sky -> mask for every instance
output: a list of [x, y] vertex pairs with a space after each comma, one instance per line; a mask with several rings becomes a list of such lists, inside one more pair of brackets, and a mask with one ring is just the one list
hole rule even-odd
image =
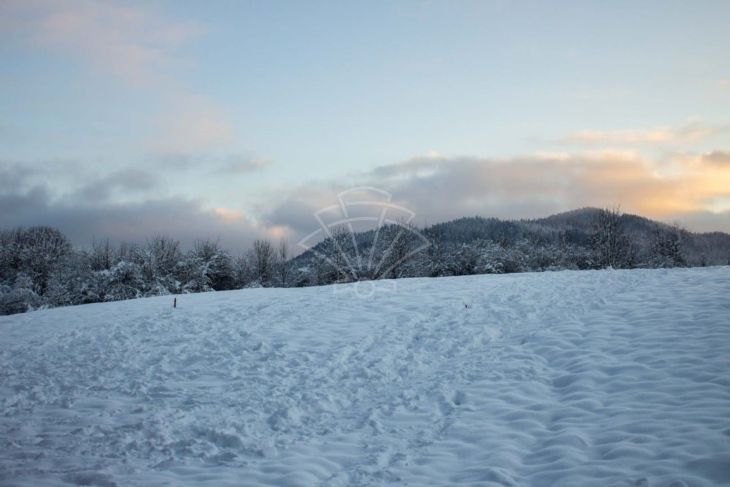
[[59, 228], [79, 246], [99, 238], [137, 242], [157, 234], [171, 235], [186, 244], [202, 238], [219, 238], [227, 248], [242, 249], [256, 238], [296, 240], [318, 228], [314, 212], [336, 202], [338, 192], [367, 185], [389, 192], [395, 202], [413, 211], [419, 224], [475, 215], [527, 219], [587, 206], [614, 207], [699, 231], [730, 230], [730, 3], [726, 1], [566, 1], [562, 2], [456, 1], [179, 1], [0, 0], [0, 227], [50, 225]]

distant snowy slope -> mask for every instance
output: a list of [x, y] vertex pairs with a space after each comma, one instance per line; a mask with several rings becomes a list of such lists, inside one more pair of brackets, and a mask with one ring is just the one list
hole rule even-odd
[[0, 485], [44, 486], [281, 485], [355, 485], [676, 486], [730, 486], [730, 267], [695, 269], [569, 272], [400, 280], [369, 298], [355, 297], [352, 285], [299, 289], [259, 289], [181, 296], [174, 310], [169, 297], [89, 305], [0, 317]]

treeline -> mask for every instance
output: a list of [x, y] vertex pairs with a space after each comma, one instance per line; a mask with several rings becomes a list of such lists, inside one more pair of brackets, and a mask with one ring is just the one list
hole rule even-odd
[[[555, 225], [542, 220], [510, 221], [472, 217], [434, 225], [421, 231], [407, 225], [387, 225], [378, 232], [363, 232], [352, 237], [347, 231], [334, 230], [331, 237], [293, 260], [300, 285], [316, 285], [365, 279], [455, 276], [476, 274], [534, 272], [553, 270], [582, 270], [608, 268], [651, 268], [696, 265], [727, 264], [730, 257], [730, 235], [720, 243], [720, 250], [713, 247], [707, 255], [723, 257], [711, 259], [694, 251], [696, 235], [679, 228], [645, 220], [647, 224], [639, 230], [632, 224], [631, 215], [623, 215], [617, 210], [580, 209], [580, 223]], [[421, 248], [424, 239], [428, 244]]]
[[574, 269], [657, 267], [730, 264], [730, 234], [698, 234], [613, 210], [584, 209], [539, 220], [513, 221], [479, 218], [465, 218], [420, 230], [407, 224], [391, 224], [370, 232], [352, 233], [344, 226], [331, 229], [330, 236], [311, 249], [292, 259], [286, 241], [275, 243], [259, 239], [243, 255], [233, 256], [215, 241], [200, 241], [189, 250], [183, 251], [178, 241], [164, 236], [154, 237], [142, 245], [113, 244], [108, 241], [96, 241], [87, 249], [74, 249], [62, 233], [52, 228], [38, 227], [0, 231], [0, 314], [12, 314], [41, 308], [157, 296], [256, 287], [300, 287], [362, 280]]
[[66, 237], [56, 229], [44, 226], [0, 231], [0, 314], [13, 314], [41, 308], [130, 299], [142, 297], [236, 289], [253, 286], [288, 286], [287, 274], [289, 251], [285, 241], [277, 247], [266, 241], [256, 241], [250, 251], [235, 258], [215, 241], [199, 241], [188, 251], [182, 252], [179, 241], [163, 236], [154, 237], [142, 245], [123, 244], [113, 245], [109, 240], [93, 242], [89, 249], [74, 249]]

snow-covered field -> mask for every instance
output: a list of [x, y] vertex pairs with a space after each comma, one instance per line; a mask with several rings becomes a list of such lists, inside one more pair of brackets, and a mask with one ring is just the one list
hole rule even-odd
[[262, 289], [182, 296], [174, 310], [168, 297], [58, 309], [0, 318], [0, 485], [142, 485], [402, 485], [633, 486], [730, 486], [730, 267], [699, 269], [572, 272], [400, 280], [396, 288], [362, 300], [344, 288]]

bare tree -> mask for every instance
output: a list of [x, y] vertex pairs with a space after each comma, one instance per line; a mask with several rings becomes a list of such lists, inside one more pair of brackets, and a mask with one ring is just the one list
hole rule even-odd
[[280, 285], [283, 287], [287, 287], [288, 282], [289, 258], [289, 252], [288, 243], [286, 239], [282, 238], [279, 243], [278, 249], [279, 271]]
[[97, 271], [108, 270], [112, 268], [116, 260], [115, 251], [108, 238], [100, 241], [95, 239], [92, 242], [90, 251], [88, 253], [89, 263], [92, 270]]
[[235, 281], [235, 285], [238, 289], [246, 286], [254, 279], [252, 267], [252, 259], [249, 259], [247, 254], [243, 254], [238, 257], [233, 264]]
[[262, 286], [270, 287], [273, 274], [273, 266], [275, 255], [274, 249], [271, 243], [265, 240], [256, 240], [253, 245], [253, 268], [257, 278]]
[[633, 266], [633, 252], [630, 240], [625, 230], [620, 209], [618, 207], [600, 210], [596, 217], [594, 224], [594, 231], [592, 237], [592, 247], [596, 264], [600, 268], [604, 268], [608, 267], [617, 268], [624, 268]]

